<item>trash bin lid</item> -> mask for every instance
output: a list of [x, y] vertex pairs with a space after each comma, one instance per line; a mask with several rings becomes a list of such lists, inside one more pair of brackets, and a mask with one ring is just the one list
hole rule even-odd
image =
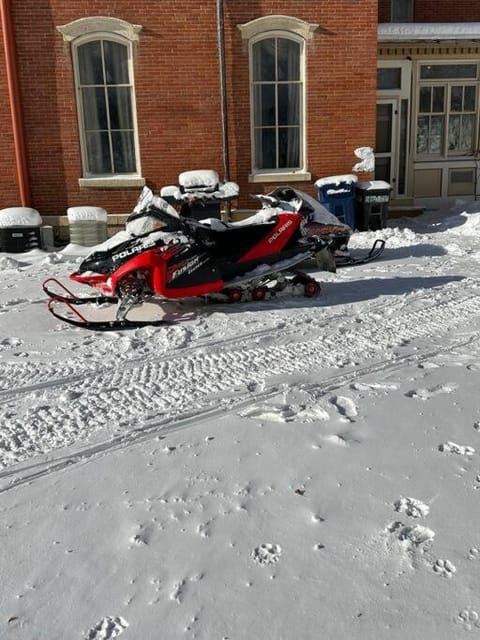
[[356, 188], [363, 190], [386, 190], [391, 191], [391, 185], [385, 181], [381, 180], [373, 180], [371, 181], [361, 182], [357, 183]]
[[357, 183], [358, 179], [357, 175], [351, 174], [341, 175], [329, 176], [319, 179], [314, 183], [316, 187], [339, 185], [343, 183], [347, 183], [349, 184], [353, 183]]

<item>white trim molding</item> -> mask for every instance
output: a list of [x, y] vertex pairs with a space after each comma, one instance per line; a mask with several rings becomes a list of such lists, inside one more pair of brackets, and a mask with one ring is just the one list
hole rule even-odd
[[96, 16], [94, 17], [87, 17], [78, 19], [70, 23], [57, 27], [57, 29], [62, 35], [65, 42], [69, 43], [79, 37], [93, 33], [100, 32], [113, 33], [133, 42], [139, 40], [139, 35], [143, 27], [141, 25], [133, 24], [118, 18], [103, 16]]
[[258, 18], [244, 24], [238, 26], [243, 40], [249, 40], [255, 36], [273, 31], [278, 31], [295, 34], [307, 41], [312, 39], [316, 30], [320, 25], [312, 23], [308, 23], [300, 19], [283, 15], [274, 15], [272, 16], [266, 16]]
[[382, 23], [378, 25], [378, 42], [405, 41], [447, 41], [470, 40], [480, 40], [480, 22], [466, 22], [464, 23]]

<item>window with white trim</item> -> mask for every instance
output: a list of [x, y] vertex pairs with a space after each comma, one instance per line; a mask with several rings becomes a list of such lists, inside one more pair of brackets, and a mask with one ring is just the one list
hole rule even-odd
[[305, 138], [306, 134], [305, 109], [305, 60], [307, 44], [312, 41], [319, 25], [286, 15], [271, 15], [260, 17], [238, 26], [243, 39], [249, 43], [250, 82], [252, 169], [249, 180], [253, 182], [295, 180], [310, 180], [311, 176], [307, 169]]
[[253, 128], [253, 171], [299, 170], [304, 166], [303, 155], [303, 113], [304, 93], [303, 70], [303, 43], [299, 40], [288, 37], [273, 36], [260, 39], [252, 43], [251, 52], [251, 81]]
[[479, 70], [477, 63], [456, 63], [424, 65], [420, 66], [417, 107], [416, 154], [424, 159], [429, 158], [443, 158], [455, 156], [471, 156], [476, 150], [478, 110]]
[[70, 23], [57, 27], [65, 42], [71, 46], [75, 82], [83, 176], [79, 181], [80, 186], [116, 187], [120, 186], [140, 186], [145, 182], [141, 175], [135, 100], [133, 65], [134, 44], [138, 41], [142, 27], [117, 18], [105, 16], [80, 18]]
[[77, 93], [84, 172], [85, 177], [137, 173], [136, 133], [135, 129], [133, 107], [133, 85], [130, 69], [131, 52], [129, 43], [105, 38], [100, 38], [79, 44], [74, 47]]

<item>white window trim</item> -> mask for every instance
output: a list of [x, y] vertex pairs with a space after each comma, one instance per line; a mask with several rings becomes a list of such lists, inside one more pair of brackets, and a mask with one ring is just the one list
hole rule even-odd
[[[146, 182], [141, 173], [140, 152], [136, 103], [133, 62], [133, 43], [138, 41], [142, 26], [129, 23], [121, 19], [100, 16], [83, 18], [56, 28], [62, 34], [64, 41], [72, 46], [72, 55], [75, 85], [77, 111], [83, 175], [78, 181], [80, 188], [115, 188], [142, 187]], [[129, 56], [129, 77], [132, 86], [131, 101], [134, 133], [135, 156], [137, 169], [135, 173], [123, 174], [85, 175], [85, 168], [87, 164], [86, 151], [84, 137], [82, 108], [79, 91], [79, 74], [77, 48], [85, 43], [103, 39], [118, 42], [128, 48]]]
[[[239, 26], [243, 38], [248, 40], [250, 100], [250, 162], [252, 170], [248, 177], [248, 182], [305, 182], [311, 180], [311, 175], [306, 166], [307, 151], [306, 120], [306, 59], [305, 52], [306, 40], [313, 38], [313, 32], [319, 26], [286, 16], [267, 16]], [[301, 166], [297, 169], [254, 169], [255, 147], [254, 120], [254, 110], [252, 89], [253, 83], [253, 45], [260, 41], [270, 38], [285, 38], [301, 44], [300, 59], [300, 70], [303, 88], [302, 95], [302, 133], [300, 141], [300, 152]], [[272, 30], [272, 26], [277, 28]]]
[[314, 33], [320, 25], [312, 23], [308, 23], [300, 19], [283, 15], [275, 15], [261, 17], [244, 24], [238, 26], [243, 40], [249, 40], [254, 37], [263, 35], [271, 31], [276, 31], [295, 35], [307, 41], [313, 38]]
[[[449, 154], [444, 148], [439, 155], [427, 154], [421, 154], [417, 152], [416, 143], [416, 136], [419, 111], [418, 99], [421, 86], [432, 86], [442, 84], [447, 88], [447, 94], [444, 100], [448, 100], [449, 90], [452, 86], [458, 85], [473, 84], [477, 86], [477, 101], [475, 119], [475, 131], [474, 140], [477, 140], [480, 130], [480, 65], [477, 59], [471, 58], [458, 59], [453, 58], [451, 59], [423, 59], [416, 61], [415, 78], [415, 90], [413, 96], [413, 120], [414, 124], [413, 157], [415, 163], [420, 163], [426, 166], [430, 163], [442, 163], [445, 165], [450, 162], [461, 161], [467, 162], [475, 157], [475, 148], [472, 154]], [[421, 79], [420, 75], [422, 66], [440, 66], [445, 64], [452, 65], [460, 65], [471, 64], [477, 66], [477, 78], [443, 78]], [[445, 112], [445, 126], [446, 130], [442, 141], [442, 145], [446, 141], [448, 121], [451, 112], [448, 103]]]
[[132, 42], [139, 40], [139, 35], [142, 29], [141, 25], [132, 24], [123, 20], [117, 18], [102, 16], [96, 17], [87, 17], [78, 19], [70, 23], [57, 27], [57, 29], [62, 35], [65, 42], [69, 43], [80, 37], [100, 32], [115, 34], [124, 38]]

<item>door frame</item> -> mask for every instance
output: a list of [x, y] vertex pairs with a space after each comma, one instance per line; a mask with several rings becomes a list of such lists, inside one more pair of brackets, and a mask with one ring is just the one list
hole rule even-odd
[[[392, 198], [407, 198], [409, 191], [410, 161], [409, 149], [410, 145], [410, 121], [412, 74], [412, 61], [403, 59], [392, 59], [388, 60], [378, 60], [376, 68], [401, 68], [400, 87], [385, 89], [377, 88], [377, 104], [392, 104], [392, 150], [388, 153], [378, 153], [379, 158], [390, 155], [392, 159], [390, 169], [390, 183], [392, 187]], [[404, 189], [399, 194], [399, 181], [401, 140], [404, 146], [405, 162], [404, 174]], [[402, 141], [402, 105], [404, 105], [407, 100], [404, 127], [404, 140]]]

